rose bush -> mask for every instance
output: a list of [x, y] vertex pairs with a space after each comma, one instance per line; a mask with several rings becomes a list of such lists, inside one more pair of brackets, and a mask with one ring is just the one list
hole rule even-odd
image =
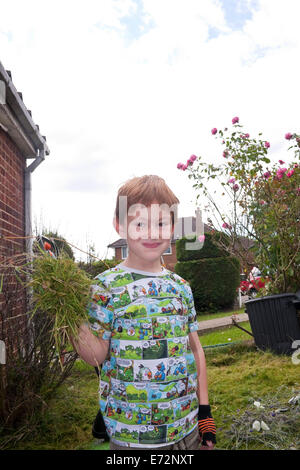
[[[300, 149], [300, 136], [289, 132], [284, 136], [291, 144], [287, 151], [293, 151], [293, 160], [286, 164], [282, 159], [272, 164], [268, 154], [271, 143], [262, 139], [260, 132], [258, 139], [252, 138], [249, 133], [244, 133], [238, 117], [232, 119], [233, 128], [231, 132], [226, 128], [222, 130], [212, 129], [211, 134], [220, 139], [224, 149], [219, 158], [217, 164], [207, 163], [194, 155], [185, 164], [181, 163], [176, 166], [180, 169], [189, 171], [188, 177], [194, 180], [193, 186], [197, 193], [197, 199], [203, 195], [207, 198], [208, 205], [219, 224], [219, 229], [224, 229], [232, 242], [227, 248], [231, 253], [239, 256], [243, 266], [249, 268], [254, 263], [250, 261], [249, 251], [254, 255], [255, 264], [263, 275], [271, 280], [261, 292], [261, 295], [291, 292], [296, 292], [300, 286], [300, 167], [299, 163]], [[212, 196], [209, 186], [211, 180], [218, 180], [219, 188], [213, 192], [218, 194], [218, 199]], [[229, 200], [224, 209], [221, 203], [225, 194]], [[212, 219], [208, 219], [213, 231], [218, 229]], [[253, 246], [245, 244], [245, 240], [251, 241]]]

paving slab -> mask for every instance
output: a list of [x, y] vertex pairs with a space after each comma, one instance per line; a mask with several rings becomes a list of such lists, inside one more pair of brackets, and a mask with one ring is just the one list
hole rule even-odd
[[209, 320], [205, 320], [201, 321], [201, 318], [198, 322], [200, 329], [199, 331], [201, 335], [202, 334], [218, 329], [228, 326], [232, 326], [233, 324], [232, 318], [233, 319], [234, 317], [234, 319], [237, 323], [244, 322], [249, 320], [248, 315], [247, 313], [241, 313], [239, 314], [235, 314], [224, 317]]

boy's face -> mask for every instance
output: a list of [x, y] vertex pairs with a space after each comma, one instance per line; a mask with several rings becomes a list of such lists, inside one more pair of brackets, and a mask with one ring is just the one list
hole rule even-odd
[[115, 228], [122, 237], [127, 239], [128, 248], [130, 253], [134, 253], [138, 258], [145, 259], [145, 261], [154, 261], [159, 258], [164, 251], [169, 247], [174, 228], [169, 207], [165, 204], [160, 204], [154, 201], [150, 206], [146, 207], [140, 204], [136, 204], [128, 208], [127, 225], [115, 223]]

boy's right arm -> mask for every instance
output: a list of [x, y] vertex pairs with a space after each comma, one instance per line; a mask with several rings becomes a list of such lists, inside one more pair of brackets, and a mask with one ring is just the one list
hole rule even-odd
[[87, 324], [82, 324], [80, 327], [78, 337], [76, 340], [73, 337], [71, 340], [72, 345], [80, 357], [86, 362], [91, 365], [95, 367], [99, 367], [99, 365], [103, 363], [107, 356], [109, 351], [109, 345], [110, 341], [99, 338], [93, 334]]

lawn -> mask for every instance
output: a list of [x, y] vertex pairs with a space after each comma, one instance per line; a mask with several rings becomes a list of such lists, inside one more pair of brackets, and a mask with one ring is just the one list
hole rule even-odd
[[[233, 326], [200, 337], [201, 343], [205, 347], [208, 375], [210, 402], [218, 433], [216, 449], [283, 449], [296, 448], [300, 450], [300, 405], [290, 405], [288, 400], [300, 393], [300, 365], [294, 365], [290, 356], [278, 356], [271, 353], [257, 350], [250, 336]], [[35, 417], [35, 422], [28, 423], [17, 433], [11, 436], [10, 443], [1, 438], [0, 449], [64, 449], [68, 450], [109, 449], [109, 443], [100, 444], [91, 436], [92, 423], [97, 412], [98, 392], [98, 380], [94, 369], [78, 359], [71, 375], [57, 391], [56, 396], [49, 402], [42, 415]], [[252, 431], [252, 424], [255, 419], [266, 422], [271, 431]], [[259, 401], [265, 408], [258, 409], [254, 405], [254, 401]], [[207, 347], [225, 343], [230, 343], [226, 346]], [[277, 412], [282, 408], [285, 412]], [[249, 323], [245, 328], [250, 329]]]

